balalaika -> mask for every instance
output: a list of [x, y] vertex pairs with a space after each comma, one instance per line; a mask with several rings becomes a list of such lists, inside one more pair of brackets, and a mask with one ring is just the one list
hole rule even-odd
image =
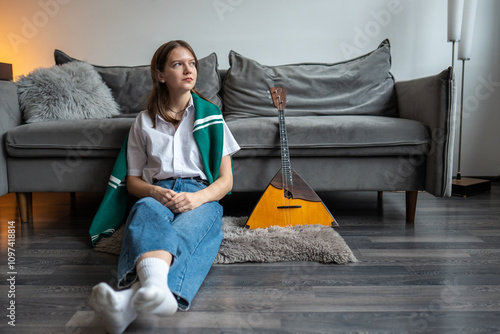
[[255, 207], [246, 224], [250, 229], [259, 228], [263, 228], [271, 226], [290, 226], [310, 224], [318, 224], [337, 227], [338, 225], [334, 218], [316, 193], [291, 167], [284, 111], [286, 104], [286, 88], [282, 87], [272, 87], [271, 93], [275, 107], [278, 109], [279, 117], [279, 127], [281, 150], [281, 168], [271, 181]]

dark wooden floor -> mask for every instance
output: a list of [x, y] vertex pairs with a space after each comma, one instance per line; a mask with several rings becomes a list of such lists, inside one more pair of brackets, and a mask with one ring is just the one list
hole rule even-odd
[[[385, 193], [383, 210], [377, 207], [377, 194], [373, 192], [320, 194], [341, 226], [338, 230], [361, 262], [345, 266], [300, 262], [293, 263], [214, 265], [189, 312], [179, 312], [171, 318], [139, 318], [131, 325], [127, 333], [463, 333], [500, 333], [500, 183], [494, 183], [491, 192], [467, 198], [436, 198], [425, 193], [420, 193], [415, 225], [405, 225], [404, 193]], [[102, 280], [114, 284], [116, 256], [94, 252], [89, 246], [88, 227], [99, 202], [101, 194], [77, 194], [73, 208], [69, 194], [44, 194], [34, 194], [34, 222], [29, 224], [15, 223], [15, 285], [11, 287], [5, 278], [1, 280], [1, 333], [99, 333], [94, 313], [87, 303], [91, 287]], [[2, 277], [7, 276], [8, 222], [17, 219], [15, 197], [11, 194], [0, 198], [1, 249]], [[227, 215], [247, 215], [257, 199], [256, 195], [233, 194], [224, 201]], [[8, 326], [7, 308], [10, 301], [15, 301], [15, 327]], [[8, 297], [8, 291], [15, 288], [15, 297]]]

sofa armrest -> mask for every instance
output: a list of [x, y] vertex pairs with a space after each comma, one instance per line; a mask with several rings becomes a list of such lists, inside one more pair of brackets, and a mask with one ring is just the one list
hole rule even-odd
[[0, 81], [0, 139], [1, 143], [0, 154], [0, 197], [8, 192], [8, 186], [7, 167], [6, 158], [7, 156], [5, 144], [5, 133], [11, 129], [21, 124], [22, 120], [21, 113], [19, 109], [17, 90], [17, 86], [14, 82], [6, 81]]
[[441, 197], [451, 195], [452, 181], [453, 156], [456, 103], [456, 89], [453, 69], [450, 67], [439, 74], [423, 78], [406, 81], [396, 82], [395, 86], [400, 117], [419, 121], [430, 127], [432, 142], [426, 162], [426, 182], [425, 190], [433, 195]]

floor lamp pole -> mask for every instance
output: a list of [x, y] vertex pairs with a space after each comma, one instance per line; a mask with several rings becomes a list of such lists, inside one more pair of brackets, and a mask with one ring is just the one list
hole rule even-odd
[[456, 41], [454, 40], [452, 40], [452, 68], [454, 69], [455, 53], [455, 45]]
[[491, 181], [487, 180], [471, 178], [462, 178], [461, 174], [462, 144], [463, 122], [464, 96], [465, 66], [466, 58], [461, 58], [462, 62], [462, 83], [461, 92], [460, 115], [459, 141], [458, 164], [458, 169], [456, 179], [452, 181], [452, 195], [462, 196], [465, 197], [481, 193], [485, 191], [489, 191], [491, 188]]
[[462, 65], [462, 77], [461, 94], [460, 115], [460, 119], [459, 140], [459, 144], [458, 169], [456, 179], [457, 180], [461, 180], [461, 162], [462, 142], [463, 120], [463, 109], [464, 93], [465, 63], [466, 59], [462, 59], [463, 64]]

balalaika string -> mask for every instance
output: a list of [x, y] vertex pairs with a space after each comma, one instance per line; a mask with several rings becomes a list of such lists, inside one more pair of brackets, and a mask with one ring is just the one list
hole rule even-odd
[[281, 147], [282, 171], [283, 199], [283, 212], [285, 220], [291, 225], [291, 216], [290, 209], [291, 205], [290, 200], [292, 198], [293, 190], [293, 182], [288, 144], [285, 121], [284, 113], [284, 109], [282, 97], [284, 94], [282, 88], [277, 88], [274, 92], [277, 102], [277, 107], [279, 114], [279, 126]]

